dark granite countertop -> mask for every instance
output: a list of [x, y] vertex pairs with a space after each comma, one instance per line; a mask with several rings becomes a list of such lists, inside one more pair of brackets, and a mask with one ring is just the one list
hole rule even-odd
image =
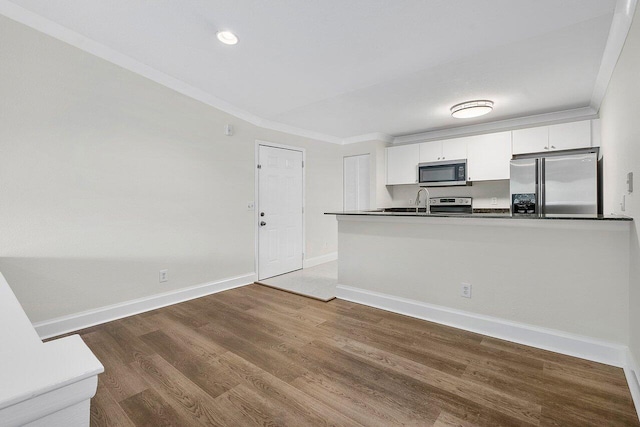
[[406, 217], [418, 217], [427, 218], [431, 217], [458, 218], [493, 218], [497, 219], [532, 220], [593, 220], [616, 221], [633, 221], [633, 218], [620, 215], [601, 215], [581, 214], [551, 215], [534, 216], [524, 215], [518, 215], [512, 216], [509, 212], [499, 213], [494, 212], [488, 213], [473, 213], [469, 214], [451, 213], [432, 213], [427, 215], [423, 212], [416, 213], [415, 211], [405, 212], [391, 212], [380, 209], [375, 210], [353, 211], [346, 211], [326, 212], [325, 215], [371, 216]]

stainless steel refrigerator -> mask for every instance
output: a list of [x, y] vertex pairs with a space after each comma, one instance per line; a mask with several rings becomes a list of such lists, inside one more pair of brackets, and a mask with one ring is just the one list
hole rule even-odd
[[510, 190], [511, 196], [511, 210], [513, 215], [596, 215], [598, 211], [598, 153], [594, 152], [570, 153], [551, 156], [544, 156], [524, 158], [515, 158], [511, 162]]

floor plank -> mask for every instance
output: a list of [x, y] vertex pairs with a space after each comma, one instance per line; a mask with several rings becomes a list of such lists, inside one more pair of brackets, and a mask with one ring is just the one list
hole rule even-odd
[[152, 427], [159, 426], [179, 426], [181, 423], [180, 417], [176, 411], [157, 393], [152, 389], [147, 389], [119, 403], [135, 425]]
[[201, 426], [306, 425], [371, 426], [411, 425], [420, 426], [640, 426], [622, 369], [504, 341], [336, 299], [326, 303], [258, 285], [250, 285], [85, 329], [79, 333], [105, 366], [91, 409], [91, 426]]

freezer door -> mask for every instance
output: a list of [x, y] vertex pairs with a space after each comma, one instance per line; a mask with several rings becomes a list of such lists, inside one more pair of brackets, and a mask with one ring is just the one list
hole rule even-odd
[[533, 158], [531, 159], [520, 159], [511, 161], [510, 174], [510, 178], [511, 210], [513, 214], [525, 214], [529, 215], [538, 213], [538, 159]]
[[543, 213], [548, 215], [561, 214], [597, 214], [597, 154], [593, 153], [544, 158], [543, 165], [544, 176], [543, 189], [544, 198], [543, 203]]

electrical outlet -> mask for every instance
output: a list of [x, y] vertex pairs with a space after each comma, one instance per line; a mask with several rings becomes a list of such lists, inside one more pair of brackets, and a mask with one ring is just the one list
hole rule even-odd
[[497, 198], [495, 197], [494, 196], [491, 200], [491, 205], [497, 205]]
[[472, 285], [471, 284], [463, 283], [461, 285], [461, 296], [467, 298], [471, 298]]
[[254, 210], [255, 204], [254, 206], [254, 201], [251, 201], [247, 202], [247, 210], [251, 211]]
[[414, 204], [414, 200], [413, 199], [409, 199], [409, 203], [408, 201], [409, 206], [413, 205]]
[[159, 271], [159, 282], [167, 282], [168, 280], [168, 270], [166, 269]]

